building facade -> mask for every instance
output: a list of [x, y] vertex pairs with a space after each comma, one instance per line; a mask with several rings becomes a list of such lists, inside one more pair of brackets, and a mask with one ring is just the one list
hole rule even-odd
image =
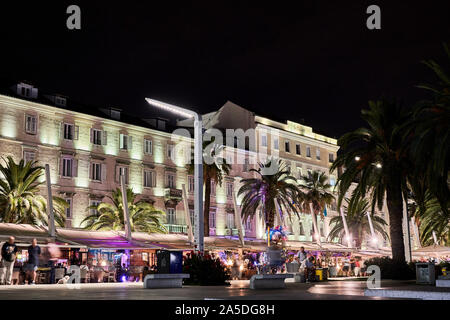
[[[26, 83], [19, 83], [0, 96], [0, 157], [12, 156], [18, 162], [21, 158], [26, 161], [35, 160], [41, 165], [50, 164], [53, 194], [66, 199], [69, 204], [66, 214], [66, 228], [81, 228], [83, 219], [90, 213], [88, 207], [108, 199], [112, 191], [120, 186], [119, 176], [124, 175], [126, 184], [138, 195], [166, 213], [165, 222], [169, 231], [175, 233], [187, 233], [187, 216], [193, 221], [193, 195], [194, 181], [187, 168], [186, 160], [193, 146], [192, 138], [173, 135], [167, 123], [160, 119], [133, 119], [119, 109], [113, 108], [95, 110], [74, 105], [67, 97], [53, 94], [43, 94], [35, 87]], [[210, 234], [214, 236], [237, 235], [237, 228], [235, 224], [233, 198], [240, 186], [240, 179], [255, 176], [250, 170], [269, 157], [281, 158], [290, 168], [292, 175], [298, 178], [315, 170], [324, 172], [333, 186], [338, 178], [328, 171], [336, 156], [338, 149], [336, 140], [313, 132], [311, 127], [289, 121], [282, 123], [261, 116], [228, 101], [219, 111], [203, 115], [205, 129], [218, 129], [224, 136], [224, 157], [233, 167], [221, 184], [213, 182], [211, 187]], [[298, 217], [275, 222], [285, 225], [290, 232], [289, 240], [314, 241], [314, 234], [310, 215], [302, 214]], [[243, 222], [246, 237], [264, 239], [266, 235], [263, 220], [256, 214], [254, 219]], [[330, 218], [339, 214], [334, 203], [328, 209], [324, 219], [318, 217], [318, 224], [321, 240], [325, 243], [330, 227]], [[191, 119], [177, 122], [177, 128], [192, 128]], [[187, 195], [189, 208], [185, 208], [182, 199], [184, 184]], [[46, 196], [46, 189], [42, 187], [41, 193]]]

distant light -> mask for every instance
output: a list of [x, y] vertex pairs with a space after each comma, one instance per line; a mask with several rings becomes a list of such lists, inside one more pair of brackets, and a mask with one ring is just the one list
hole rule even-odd
[[121, 282], [126, 282], [127, 280], [127, 278], [124, 274], [121, 278]]
[[347, 241], [351, 241], [351, 237], [349, 236], [347, 236], [346, 239]]
[[241, 264], [239, 268], [240, 270], [241, 272], [244, 268], [243, 264], [242, 266]]
[[379, 163], [377, 163], [376, 166], [378, 168], [382, 168], [382, 165]]
[[372, 243], [376, 244], [378, 241], [379, 240], [375, 237], [373, 237], [371, 241], [372, 241]]
[[314, 235], [314, 239], [317, 240], [319, 239], [319, 236], [316, 232]]
[[360, 159], [360, 157], [359, 156], [355, 156], [355, 161], [359, 161]]

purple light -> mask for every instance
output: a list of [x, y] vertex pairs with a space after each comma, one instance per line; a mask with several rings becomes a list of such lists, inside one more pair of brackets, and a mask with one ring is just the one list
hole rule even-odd
[[127, 282], [127, 278], [124, 274], [121, 278], [121, 282]]

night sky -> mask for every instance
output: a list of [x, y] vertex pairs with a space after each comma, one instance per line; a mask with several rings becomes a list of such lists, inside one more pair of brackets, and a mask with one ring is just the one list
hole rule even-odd
[[[193, 108], [203, 113], [216, 110], [229, 100], [262, 115], [278, 120], [302, 121], [321, 133], [336, 137], [361, 125], [360, 110], [366, 106], [368, 100], [381, 97], [398, 98], [408, 105], [428, 96], [420, 89], [414, 88], [417, 83], [434, 80], [433, 74], [419, 61], [434, 58], [447, 64], [441, 42], [450, 40], [450, 1], [304, 1], [263, 3], [259, 1], [120, 1], [116, 3], [95, 1], [59, 1], [54, 5], [32, 2], [6, 6], [3, 0], [0, 5], [1, 61], [1, 82], [28, 80], [46, 91], [64, 94], [77, 101], [100, 107], [115, 106], [145, 118], [154, 114], [143, 99], [147, 96]], [[69, 31], [66, 27], [66, 7], [74, 3], [82, 7], [81, 31]], [[367, 30], [366, 25], [366, 7], [374, 3], [381, 7], [382, 30]]]

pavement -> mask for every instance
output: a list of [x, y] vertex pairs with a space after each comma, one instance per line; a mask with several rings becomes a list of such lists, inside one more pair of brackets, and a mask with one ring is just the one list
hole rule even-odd
[[[250, 290], [248, 280], [233, 280], [230, 286], [186, 286], [182, 288], [162, 289], [143, 289], [143, 283], [108, 283], [69, 285], [60, 284], [46, 285], [26, 285], [0, 286], [0, 300], [122, 300], [219, 300], [223, 299], [230, 300], [319, 300], [370, 300], [389, 299], [363, 295], [367, 285], [365, 281], [333, 281], [314, 283], [296, 283], [286, 280], [286, 289]], [[382, 281], [382, 287], [386, 288], [393, 287], [402, 287], [412, 285], [408, 282], [390, 281]]]
[[430, 285], [418, 285], [413, 283], [407, 286], [397, 286], [395, 285], [383, 288], [375, 289], [365, 289], [364, 295], [368, 297], [393, 298], [406, 299], [434, 300], [450, 300], [450, 287], [438, 287]]

